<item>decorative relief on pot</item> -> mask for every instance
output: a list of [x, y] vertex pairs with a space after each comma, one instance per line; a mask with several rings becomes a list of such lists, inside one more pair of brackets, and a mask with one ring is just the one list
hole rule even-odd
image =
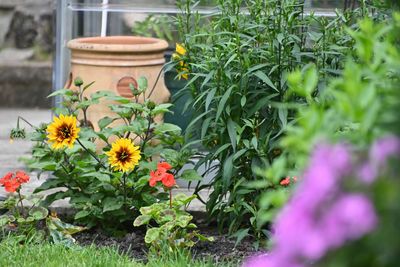
[[135, 89], [138, 85], [136, 80], [133, 77], [129, 76], [125, 76], [118, 81], [117, 86], [117, 91], [119, 95], [128, 98], [132, 98], [133, 96], [130, 86], [131, 83]]

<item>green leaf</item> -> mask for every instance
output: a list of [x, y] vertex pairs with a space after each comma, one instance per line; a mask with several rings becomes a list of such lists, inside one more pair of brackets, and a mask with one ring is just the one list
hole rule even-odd
[[82, 210], [78, 212], [77, 212], [74, 217], [75, 220], [79, 220], [80, 219], [86, 217], [90, 215], [90, 211], [86, 210]]
[[227, 124], [228, 133], [230, 138], [231, 144], [233, 148], [234, 151], [236, 151], [237, 139], [237, 134], [236, 129], [237, 125], [233, 122], [231, 118], [229, 118]]
[[214, 88], [209, 92], [208, 93], [206, 99], [205, 106], [205, 110], [208, 111], [209, 109], [209, 107], [211, 103], [214, 98], [216, 92], [216, 88]]
[[54, 92], [47, 96], [48, 98], [60, 95], [66, 95], [71, 96], [73, 93], [74, 92], [70, 89], [61, 89], [59, 90], [58, 90]]
[[231, 236], [236, 237], [236, 241], [235, 246], [239, 244], [245, 237], [249, 235], [249, 232], [250, 228], [243, 228], [245, 229], [241, 229], [236, 232]]
[[318, 74], [315, 65], [312, 64], [307, 67], [304, 74], [304, 88], [306, 95], [307, 96], [311, 96], [311, 95], [314, 91], [318, 83]]
[[115, 120], [116, 120], [115, 118], [111, 118], [107, 116], [103, 118], [98, 121], [98, 125], [101, 130], [103, 129], [109, 125]]
[[178, 135], [181, 133], [181, 128], [179, 126], [169, 123], [164, 123], [157, 125], [155, 128], [155, 132], [158, 133], [163, 133], [172, 132]]
[[87, 89], [96, 82], [94, 81], [91, 82], [83, 87], [82, 92], [83, 92]]
[[75, 226], [71, 224], [66, 223], [55, 217], [48, 217], [46, 221], [47, 227], [49, 229], [50, 237], [50, 241], [51, 241], [56, 244], [63, 244], [67, 246], [71, 246], [75, 243], [75, 239], [71, 236], [74, 234], [82, 231], [87, 229], [85, 227]]
[[174, 196], [173, 201], [173, 206], [177, 208], [182, 208], [180, 207], [185, 206], [190, 203], [193, 199], [197, 198], [197, 195], [186, 196], [188, 195], [181, 193]]
[[33, 217], [36, 220], [40, 220], [44, 219], [48, 216], [48, 212], [49, 213], [47, 209], [43, 207], [34, 207], [29, 211], [29, 215]]
[[141, 215], [137, 217], [134, 222], [133, 225], [136, 227], [143, 225], [148, 224], [152, 217], [148, 215]]
[[104, 182], [109, 183], [111, 178], [110, 179], [110, 174], [98, 172], [88, 172], [81, 176], [81, 177], [88, 178], [92, 180], [92, 179], [96, 179], [102, 182]]
[[105, 199], [104, 202], [103, 212], [112, 211], [120, 209], [123, 205], [123, 200], [118, 198], [111, 198], [109, 197]]
[[109, 91], [98, 91], [94, 93], [90, 96], [92, 100], [97, 100], [101, 98], [106, 97], [115, 96], [115, 94], [113, 92]]
[[39, 186], [40, 187], [35, 188], [34, 193], [35, 193], [46, 190], [53, 188], [55, 188], [60, 187], [63, 183], [64, 182], [59, 179], [49, 178]]
[[140, 77], [139, 77], [137, 81], [139, 90], [142, 91], [146, 90], [148, 87], [148, 81], [146, 77], [142, 76]]
[[231, 179], [233, 171], [233, 155], [230, 155], [225, 161], [223, 165], [223, 185], [225, 189], [227, 189], [231, 182]]
[[186, 181], [198, 181], [202, 180], [202, 176], [199, 175], [196, 170], [192, 169], [186, 169], [188, 170], [184, 170], [180, 176], [180, 178]]
[[279, 92], [279, 91], [272, 82], [268, 76], [264, 73], [260, 71], [257, 71], [253, 74], [255, 75], [269, 86], [275, 90], [275, 91]]
[[6, 215], [1, 215], [0, 218], [0, 227], [2, 227], [6, 225], [10, 222], [9, 219], [10, 218]]
[[170, 112], [169, 108], [173, 106], [173, 104], [169, 103], [164, 103], [166, 104], [161, 104], [156, 106], [151, 112], [151, 115], [155, 116], [161, 114], [163, 114], [167, 112]]
[[131, 102], [132, 101], [128, 98], [127, 98], [120, 96], [111, 96], [107, 97], [107, 100], [110, 100], [115, 101], [121, 104], [127, 104]]
[[147, 230], [145, 237], [145, 241], [148, 245], [149, 244], [159, 239], [160, 233], [160, 229], [158, 228], [151, 228]]
[[189, 215], [178, 215], [178, 218], [177, 216], [176, 221], [177, 225], [183, 228], [186, 228], [187, 226], [193, 218], [193, 216]]
[[235, 86], [231, 86], [224, 94], [222, 97], [220, 102], [219, 103], [216, 115], [216, 119], [215, 120], [217, 121], [221, 115], [223, 110], [224, 110], [226, 103], [229, 98], [234, 87]]

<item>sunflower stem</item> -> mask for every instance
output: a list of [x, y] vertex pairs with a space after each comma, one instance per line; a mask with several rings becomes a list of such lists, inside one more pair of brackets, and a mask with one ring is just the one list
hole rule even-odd
[[127, 198], [126, 194], [127, 196], [126, 191], [126, 173], [124, 172], [122, 177], [123, 179], [123, 186], [124, 194], [124, 198], [123, 203], [124, 201], [124, 206], [126, 206], [126, 198]]
[[77, 141], [83, 149], [87, 151], [104, 169], [108, 169], [107, 168], [95, 154], [84, 146], [79, 139], [76, 139]]
[[19, 120], [21, 120], [28, 124], [29, 126], [35, 129], [37, 128], [22, 117], [20, 116], [18, 116], [17, 121], [17, 128], [19, 128]]
[[145, 135], [145, 139], [144, 137], [141, 147], [141, 149], [139, 150], [144, 151], [145, 146], [147, 142], [148, 142], [150, 138], [149, 139], [151, 124], [153, 120], [153, 119], [150, 115], [148, 118], [148, 125]]

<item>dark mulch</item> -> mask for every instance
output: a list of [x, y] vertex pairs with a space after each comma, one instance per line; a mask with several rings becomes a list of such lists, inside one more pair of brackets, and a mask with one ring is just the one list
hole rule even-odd
[[[201, 233], [207, 236], [213, 236], [215, 240], [214, 242], [199, 242], [192, 250], [192, 254], [197, 258], [213, 259], [214, 262], [223, 262], [227, 261], [232, 262], [240, 262], [256, 252], [253, 245], [253, 241], [249, 238], [243, 240], [235, 247], [235, 239], [228, 236], [228, 235], [219, 233], [215, 226], [208, 226], [205, 224], [198, 224]], [[74, 237], [79, 245], [89, 245], [94, 244], [97, 246], [114, 246], [119, 248], [120, 252], [128, 254], [137, 260], [146, 260], [146, 256], [147, 248], [144, 239], [145, 232], [141, 229], [134, 229], [134, 231], [122, 237], [115, 237], [108, 235], [103, 231], [99, 229], [87, 231], [74, 235]]]

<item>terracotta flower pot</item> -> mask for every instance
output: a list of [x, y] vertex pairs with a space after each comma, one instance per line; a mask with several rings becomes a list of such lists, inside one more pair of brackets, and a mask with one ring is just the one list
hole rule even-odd
[[[142, 76], [148, 79], [148, 95], [150, 90], [154, 85], [165, 61], [164, 56], [164, 51], [168, 48], [168, 43], [162, 39], [128, 36], [112, 36], [108, 37], [98, 37], [80, 38], [69, 41], [67, 45], [71, 52], [71, 69], [69, 78], [66, 84], [66, 88], [76, 89], [72, 81], [77, 77], [81, 77], [86, 84], [95, 81], [93, 85], [83, 93], [88, 96], [95, 92], [107, 90], [124, 97], [133, 98], [132, 94], [129, 87], [129, 83], [136, 84], [137, 79]], [[109, 102], [104, 101], [89, 108], [87, 114], [88, 119], [93, 125], [95, 130], [99, 130], [97, 123], [100, 119], [106, 116], [115, 117], [115, 114], [108, 108]], [[169, 100], [170, 94], [164, 83], [163, 73], [162, 73], [150, 98], [157, 103], [164, 103]]]

